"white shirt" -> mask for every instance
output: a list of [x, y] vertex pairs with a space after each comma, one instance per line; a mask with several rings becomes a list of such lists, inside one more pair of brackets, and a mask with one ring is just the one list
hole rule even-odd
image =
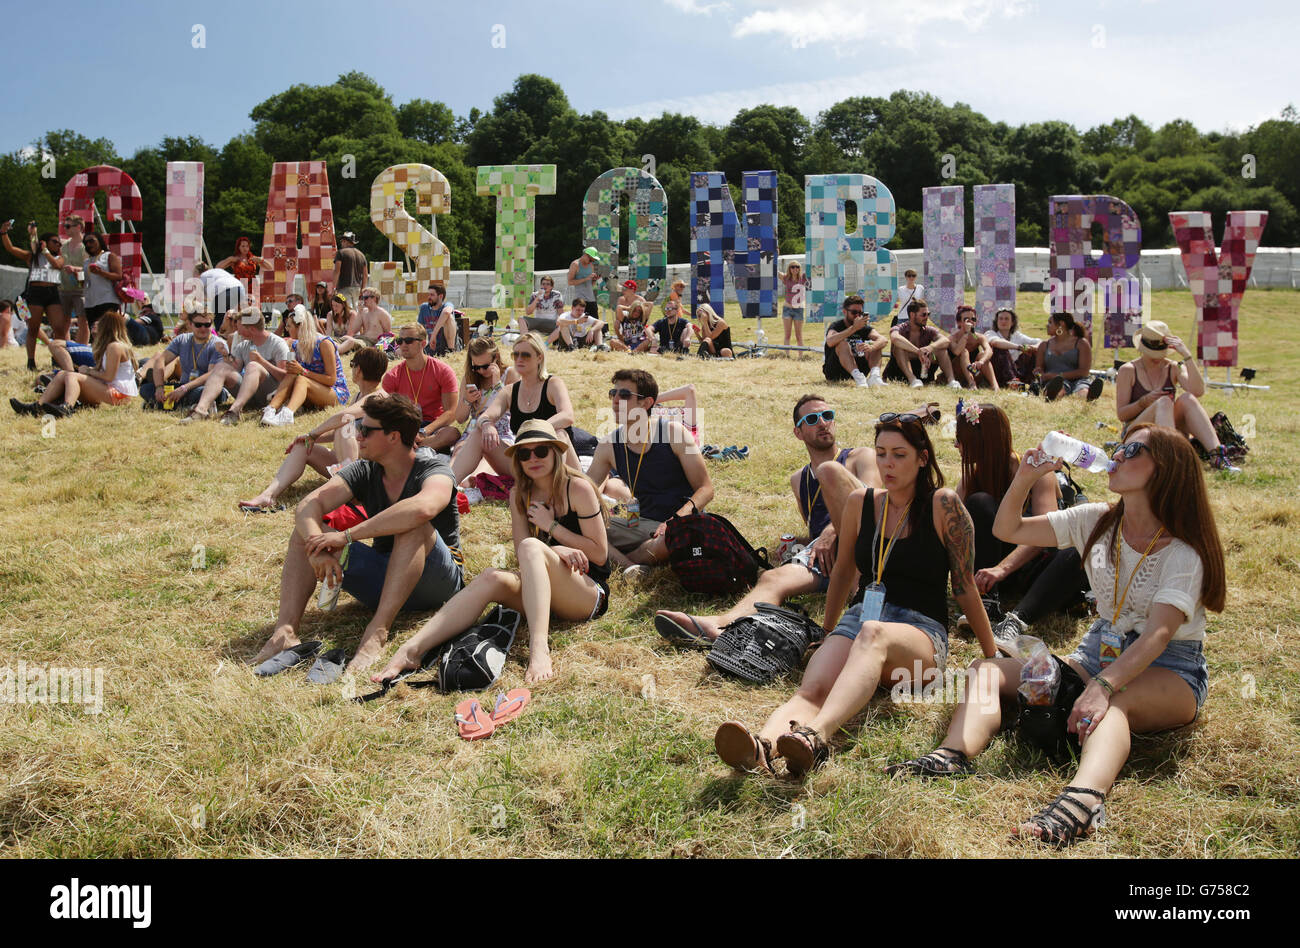
[[210, 299], [220, 292], [243, 287], [242, 282], [231, 273], [222, 269], [210, 268], [198, 277], [204, 286], [205, 295]]
[[[1173, 640], [1205, 641], [1206, 619], [1201, 594], [1204, 571], [1200, 558], [1192, 547], [1180, 540], [1175, 539], [1164, 548], [1142, 559], [1142, 550], [1135, 550], [1123, 539], [1120, 544], [1119, 595], [1123, 598], [1125, 585], [1133, 578], [1115, 627], [1118, 632], [1144, 631], [1152, 607], [1157, 604], [1169, 604], [1181, 611], [1186, 618], [1173, 635]], [[1083, 548], [1094, 526], [1110, 506], [1104, 503], [1092, 503], [1046, 514], [1055, 532], [1059, 548], [1073, 547], [1080, 553], [1096, 602], [1099, 617], [1109, 621], [1114, 616], [1116, 575], [1112, 559], [1114, 548], [1113, 533], [1108, 530], [1090, 552]]]

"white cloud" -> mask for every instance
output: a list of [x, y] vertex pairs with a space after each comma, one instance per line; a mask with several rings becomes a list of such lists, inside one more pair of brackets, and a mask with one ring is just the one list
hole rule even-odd
[[731, 4], [725, 1], [716, 3], [702, 3], [698, 0], [663, 0], [667, 5], [674, 8], [680, 12], [686, 14], [711, 16], [715, 10], [726, 12], [731, 9]]

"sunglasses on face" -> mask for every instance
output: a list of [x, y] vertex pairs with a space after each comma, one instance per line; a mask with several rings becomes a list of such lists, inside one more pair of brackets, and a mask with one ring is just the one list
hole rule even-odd
[[642, 397], [637, 392], [624, 388], [615, 388], [609, 390], [608, 395], [612, 398], [619, 400], [624, 400], [637, 399]]
[[396, 340], [397, 343], [402, 345], [411, 344], [422, 343], [424, 340], [420, 338], [412, 337], [400, 337]]
[[829, 408], [824, 410], [811, 412], [804, 415], [796, 421], [796, 427], [800, 427], [806, 425], [813, 425], [823, 420], [829, 423], [833, 421], [835, 417], [835, 410]]
[[1162, 339], [1158, 340], [1153, 340], [1145, 338], [1144, 337], [1142, 341], [1145, 347], [1154, 350], [1164, 350], [1168, 348], [1168, 344]]
[[367, 437], [369, 433], [376, 431], [383, 431], [382, 426], [371, 426], [365, 425], [363, 419], [355, 419], [354, 424], [356, 435], [359, 439], [363, 439]]
[[542, 459], [548, 456], [551, 452], [551, 445], [542, 445], [533, 448], [525, 447], [516, 447], [515, 454], [523, 464], [534, 458]]
[[512, 353], [513, 358], [517, 361], [520, 360], [525, 360], [532, 359], [535, 355], [530, 351], [517, 351]]
[[213, 325], [212, 322], [206, 322], [192, 321], [191, 326], [197, 329], [200, 328], [209, 328]]
[[920, 423], [921, 417], [913, 413], [903, 413], [887, 412], [879, 415], [878, 422], [882, 424], [887, 424], [896, 422], [903, 423]]
[[1150, 450], [1144, 442], [1131, 442], [1121, 446], [1112, 455], [1112, 460], [1118, 460], [1121, 456], [1126, 460], [1130, 460], [1137, 456], [1143, 450]]
[[481, 364], [472, 364], [473, 370], [478, 373], [486, 373], [491, 369], [494, 363], [492, 362]]
[[864, 311], [861, 307], [856, 309], [847, 309], [846, 312], [848, 315], [856, 317], [862, 315]]

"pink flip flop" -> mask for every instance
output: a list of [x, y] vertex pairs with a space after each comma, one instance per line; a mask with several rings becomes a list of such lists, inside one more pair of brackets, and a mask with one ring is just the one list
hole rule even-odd
[[519, 717], [531, 699], [531, 692], [525, 688], [515, 688], [506, 693], [498, 693], [494, 709], [489, 717], [495, 729]]
[[485, 714], [477, 699], [469, 698], [457, 705], [455, 709], [454, 719], [457, 725], [459, 736], [467, 740], [475, 740], [489, 737], [495, 728], [495, 722]]

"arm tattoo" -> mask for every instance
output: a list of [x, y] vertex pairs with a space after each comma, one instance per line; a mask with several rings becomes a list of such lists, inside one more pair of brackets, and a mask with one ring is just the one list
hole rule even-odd
[[941, 497], [941, 506], [944, 512], [945, 532], [945, 545], [949, 558], [953, 597], [960, 597], [966, 592], [968, 583], [973, 582], [974, 566], [974, 550], [973, 523], [963, 504], [956, 497]]

